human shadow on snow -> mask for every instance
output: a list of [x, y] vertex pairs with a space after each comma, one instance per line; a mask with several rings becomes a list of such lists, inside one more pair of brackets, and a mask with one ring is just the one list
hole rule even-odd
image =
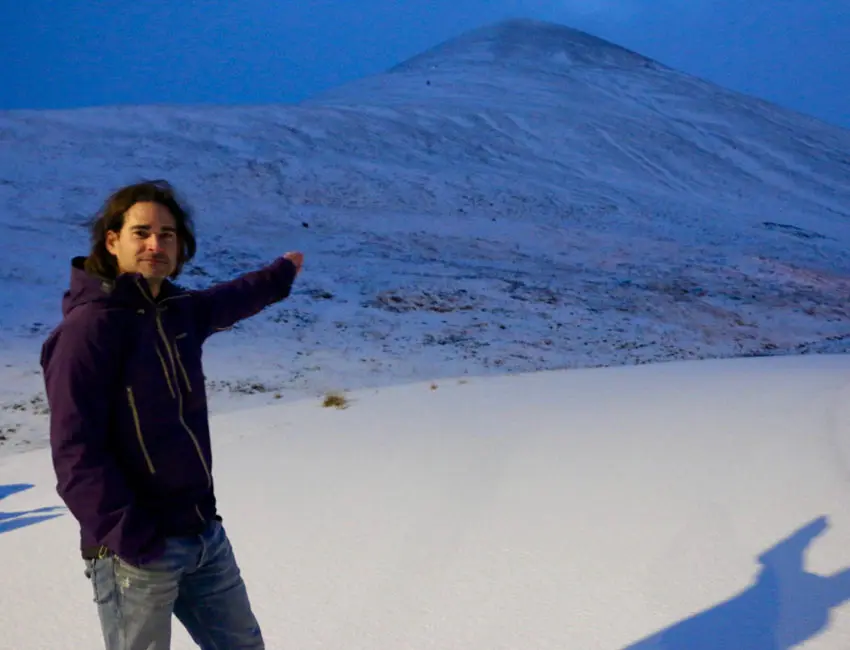
[[826, 517], [820, 517], [807, 524], [759, 556], [762, 567], [753, 584], [741, 593], [715, 607], [697, 614], [628, 647], [623, 650], [788, 650], [828, 629], [830, 610], [850, 598], [850, 567], [827, 577], [807, 572], [804, 567], [804, 551], [828, 526]]
[[[64, 510], [64, 507], [46, 507], [31, 510], [12, 512], [4, 512], [0, 511], [0, 534], [7, 533], [14, 530], [39, 523], [62, 515], [56, 510]], [[0, 485], [0, 500], [33, 487], [31, 484], [9, 484], [7, 485]]]

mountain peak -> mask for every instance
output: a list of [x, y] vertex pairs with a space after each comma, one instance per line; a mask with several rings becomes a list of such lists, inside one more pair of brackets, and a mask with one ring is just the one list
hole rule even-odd
[[456, 65], [493, 64], [511, 67], [532, 67], [543, 72], [557, 72], [576, 65], [586, 66], [632, 68], [662, 67], [658, 63], [644, 56], [593, 35], [559, 24], [524, 18], [514, 18], [488, 25], [463, 33], [401, 63], [389, 72], [403, 72], [432, 69]]

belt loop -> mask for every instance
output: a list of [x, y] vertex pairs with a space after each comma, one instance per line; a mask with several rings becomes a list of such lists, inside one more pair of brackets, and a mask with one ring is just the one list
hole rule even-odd
[[107, 556], [109, 552], [107, 547], [105, 545], [101, 545], [98, 551], [97, 555], [97, 559], [103, 559]]

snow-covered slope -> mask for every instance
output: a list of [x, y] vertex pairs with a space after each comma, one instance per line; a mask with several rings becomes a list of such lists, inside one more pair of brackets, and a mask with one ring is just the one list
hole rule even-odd
[[[418, 384], [352, 393], [348, 410], [322, 409], [315, 399], [219, 416], [213, 420], [217, 496], [270, 648], [373, 650], [788, 650], [846, 650], [850, 643], [850, 509], [846, 493], [850, 458], [850, 356], [743, 359], [536, 373], [518, 376]], [[76, 547], [77, 529], [72, 517], [56, 498], [49, 454], [44, 450], [0, 458], [0, 650], [57, 650], [100, 647], [96, 610]], [[193, 648], [178, 625], [173, 650]]]
[[5, 246], [0, 262], [0, 436], [9, 438], [0, 451], [43, 440], [44, 421], [37, 362], [38, 345], [57, 321], [70, 257], [87, 249], [85, 222], [115, 187], [145, 177], [165, 177], [177, 184], [198, 212], [201, 253], [183, 279], [191, 287], [225, 279], [297, 247], [307, 254], [305, 273], [292, 299], [211, 342], [207, 359], [214, 409], [224, 406], [223, 395], [257, 393], [256, 400], [443, 376], [724, 356], [846, 350], [850, 256], [850, 132], [708, 84], [602, 41], [560, 26], [512, 20], [467, 34], [391, 69], [298, 105], [259, 107], [116, 107], [72, 111], [0, 113], [0, 226]]

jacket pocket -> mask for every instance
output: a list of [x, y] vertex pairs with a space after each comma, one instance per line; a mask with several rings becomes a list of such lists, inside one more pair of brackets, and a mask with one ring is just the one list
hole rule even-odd
[[137, 438], [148, 468], [151, 474], [155, 474], [156, 472], [146, 445], [144, 439], [141, 428], [140, 420], [132, 387], [128, 386], [126, 388], [129, 406], [132, 414]]
[[182, 360], [179, 349], [179, 344], [175, 343], [174, 348], [177, 364], [181, 372], [185, 382], [187, 390], [190, 394], [192, 392], [192, 388], [189, 376], [183, 363]]

